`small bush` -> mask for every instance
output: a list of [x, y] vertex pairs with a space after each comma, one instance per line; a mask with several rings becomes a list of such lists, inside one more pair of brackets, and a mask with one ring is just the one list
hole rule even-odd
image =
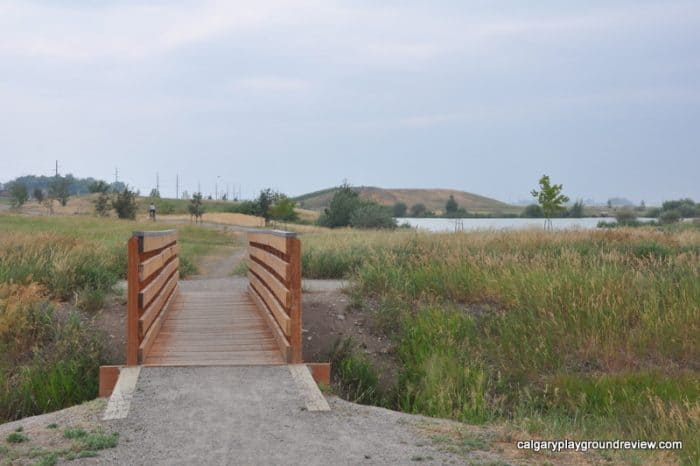
[[27, 436], [21, 433], [17, 432], [12, 432], [6, 437], [6, 441], [9, 443], [22, 443], [28, 441], [29, 439]]
[[64, 431], [64, 437], [68, 439], [77, 439], [86, 437], [88, 435], [86, 431], [82, 429], [76, 428], [74, 429], [68, 429]]
[[100, 432], [96, 433], [92, 433], [83, 438], [82, 441], [87, 450], [95, 451], [110, 448], [116, 447], [118, 443], [119, 435], [118, 433], [103, 433]]
[[392, 229], [396, 227], [396, 221], [392, 216], [390, 211], [386, 208], [377, 204], [371, 203], [362, 203], [362, 205], [355, 210], [353, 212], [350, 217], [350, 225], [356, 228], [369, 229]]
[[676, 223], [680, 221], [681, 217], [680, 211], [675, 209], [671, 209], [673, 210], [668, 210], [662, 211], [659, 215], [658, 219], [660, 224], [665, 225], [672, 224]]

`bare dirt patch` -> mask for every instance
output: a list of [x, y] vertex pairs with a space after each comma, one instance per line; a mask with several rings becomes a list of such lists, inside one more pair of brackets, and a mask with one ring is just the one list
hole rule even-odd
[[371, 318], [366, 312], [350, 306], [350, 298], [346, 290], [347, 282], [331, 280], [304, 280], [302, 301], [303, 343], [303, 359], [308, 362], [326, 362], [330, 360], [332, 351], [337, 342], [350, 338], [356, 343], [357, 349], [363, 353], [378, 371], [380, 386], [385, 389], [394, 386], [398, 375], [398, 363], [395, 359], [393, 345], [388, 337], [374, 328]]

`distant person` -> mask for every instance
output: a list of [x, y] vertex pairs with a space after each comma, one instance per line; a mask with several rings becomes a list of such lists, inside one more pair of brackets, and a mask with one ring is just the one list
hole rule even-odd
[[156, 219], [156, 208], [153, 202], [149, 206], [149, 216], [154, 222]]

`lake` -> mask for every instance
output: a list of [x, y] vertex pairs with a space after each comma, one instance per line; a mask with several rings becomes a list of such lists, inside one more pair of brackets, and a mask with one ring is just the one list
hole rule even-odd
[[[443, 232], [461, 230], [467, 231], [482, 230], [521, 229], [534, 228], [543, 228], [544, 220], [531, 218], [472, 218], [456, 219], [434, 218], [396, 218], [399, 225], [407, 223], [416, 228], [436, 232]], [[596, 218], [558, 218], [552, 219], [553, 229], [596, 229], [599, 221], [614, 222], [615, 217], [600, 217]], [[639, 218], [638, 221], [650, 221], [654, 219]]]

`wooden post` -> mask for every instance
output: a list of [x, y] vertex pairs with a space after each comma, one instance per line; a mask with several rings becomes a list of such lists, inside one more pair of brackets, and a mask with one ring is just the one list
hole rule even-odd
[[300, 239], [293, 237], [287, 237], [287, 252], [290, 264], [290, 273], [288, 286], [291, 294], [291, 303], [289, 311], [291, 322], [290, 344], [291, 348], [291, 363], [297, 364], [302, 362], [302, 322], [301, 291], [301, 248]]
[[138, 331], [139, 309], [138, 303], [139, 285], [139, 275], [138, 271], [139, 259], [139, 249], [138, 251], [139, 240], [137, 236], [132, 236], [128, 242], [128, 260], [127, 283], [128, 288], [127, 323], [127, 337], [126, 362], [128, 366], [139, 365], [138, 357], [139, 339]]

